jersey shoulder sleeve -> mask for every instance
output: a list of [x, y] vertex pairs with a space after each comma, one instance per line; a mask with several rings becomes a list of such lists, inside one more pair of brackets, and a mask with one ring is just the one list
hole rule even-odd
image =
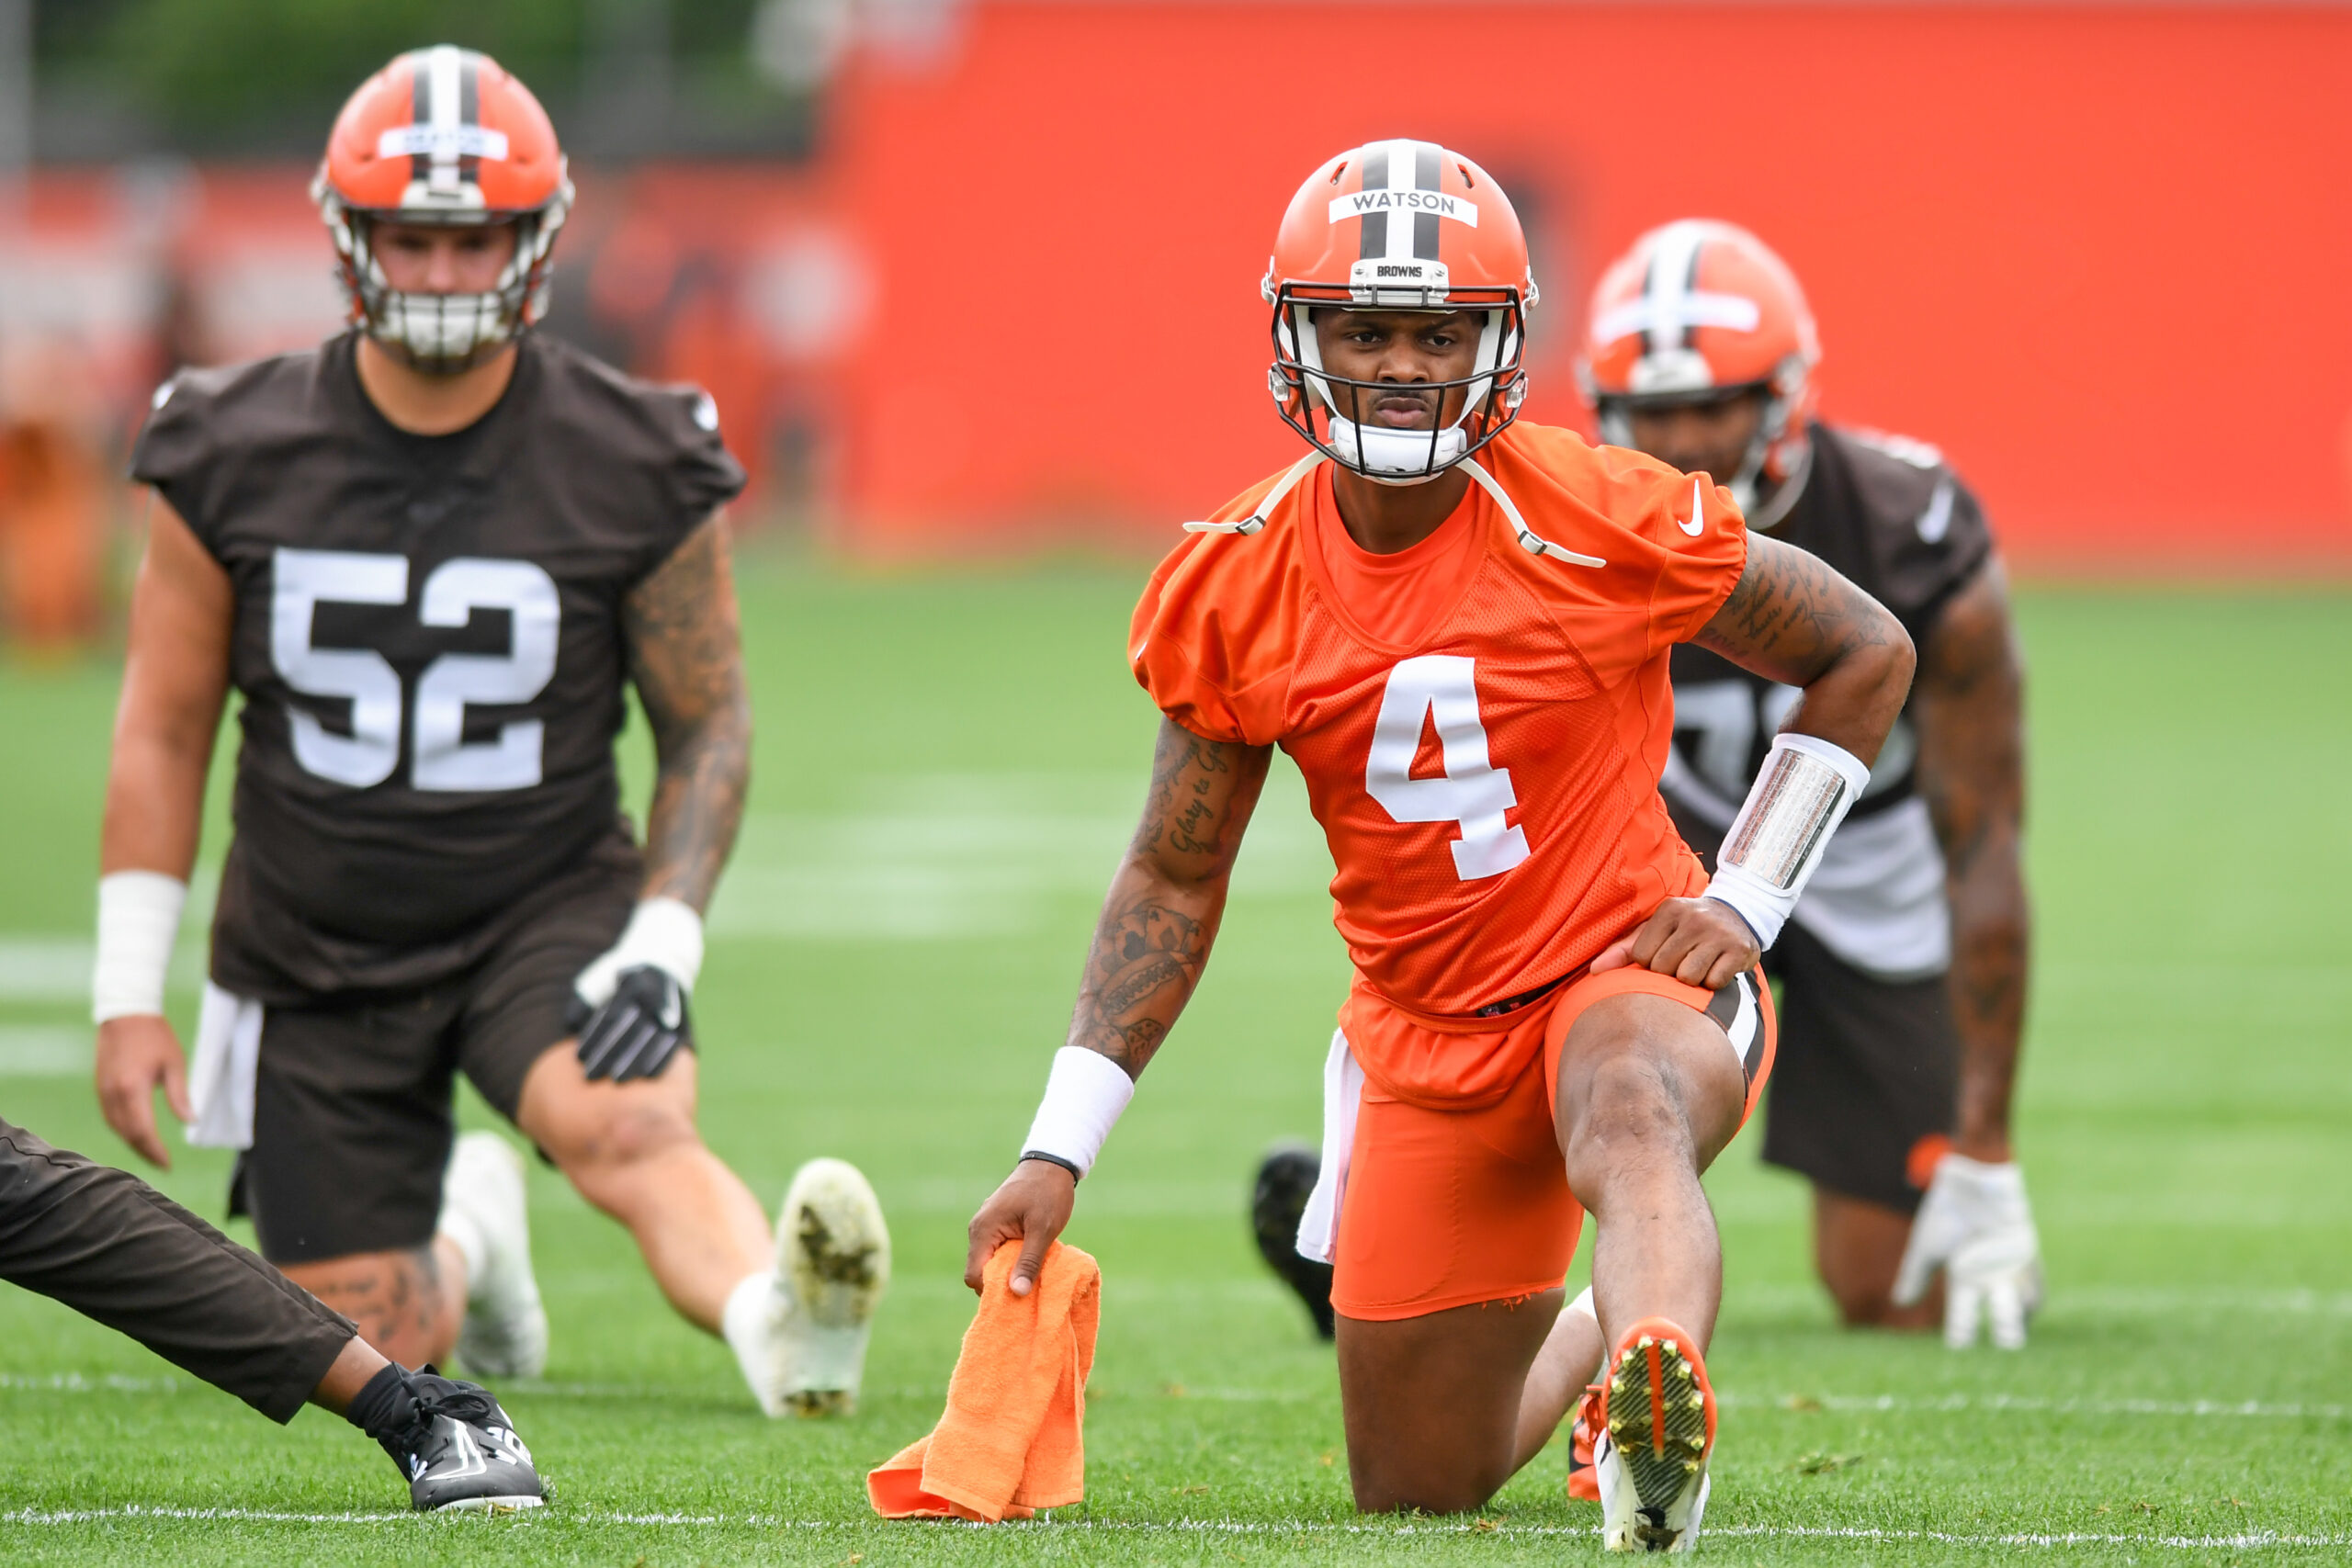
[[1995, 547], [1982, 505], [1933, 446], [1912, 438], [1870, 431], [1816, 428], [1815, 438], [1831, 446], [1848, 470], [1860, 509], [1877, 581], [1868, 585], [1917, 641], [1922, 641], [1951, 598], [1981, 569]]
[[[1151, 575], [1131, 619], [1127, 658], [1136, 679], [1169, 719], [1206, 739], [1260, 746], [1281, 739], [1304, 584], [1300, 495], [1294, 490], [1256, 535], [1192, 533], [1174, 547]], [[1209, 522], [1246, 518], [1277, 480], [1270, 476], [1212, 513]]]
[[1746, 566], [1746, 522], [1727, 490], [1635, 451], [1588, 443], [1572, 430], [1516, 426], [1497, 442], [1493, 471], [1537, 536], [1607, 563], [1598, 568], [1545, 558], [1528, 558], [1575, 624], [1569, 628], [1599, 675], [1610, 680], [1697, 636], [1729, 597]]
[[658, 384], [628, 375], [580, 350], [545, 338], [548, 369], [564, 387], [566, 420], [583, 450], [634, 469], [631, 493], [650, 494], [652, 514], [642, 519], [649, 570], [715, 512], [740, 494], [747, 481], [744, 469], [725, 445], [715, 399], [693, 384]]
[[153, 487], [209, 550], [218, 555], [229, 499], [270, 453], [304, 435], [317, 412], [321, 351], [311, 350], [221, 367], [182, 369], [158, 386], [133, 446], [129, 468], [132, 480]]

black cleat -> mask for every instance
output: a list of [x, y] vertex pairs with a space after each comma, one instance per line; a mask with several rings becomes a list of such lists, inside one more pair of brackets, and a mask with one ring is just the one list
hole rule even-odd
[[413, 1507], [419, 1511], [481, 1511], [497, 1513], [540, 1507], [546, 1496], [530, 1455], [501, 1407], [487, 1391], [471, 1383], [439, 1376], [429, 1371], [406, 1374], [404, 1380], [416, 1402], [414, 1418], [404, 1429], [379, 1441], [410, 1482]]
[[1320, 1338], [1334, 1338], [1335, 1325], [1331, 1299], [1333, 1266], [1304, 1258], [1295, 1247], [1305, 1209], [1319, 1176], [1319, 1152], [1304, 1145], [1281, 1145], [1268, 1152], [1257, 1171], [1252, 1204], [1253, 1231], [1260, 1253], [1271, 1269], [1297, 1292], [1310, 1313]]

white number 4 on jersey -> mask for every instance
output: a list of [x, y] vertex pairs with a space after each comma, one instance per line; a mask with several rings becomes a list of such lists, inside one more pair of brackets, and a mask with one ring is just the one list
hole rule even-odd
[[[1402, 660], [1392, 670], [1384, 694], [1366, 765], [1365, 791], [1399, 823], [1456, 822], [1463, 835], [1450, 846], [1458, 877], [1466, 882], [1501, 874], [1524, 862], [1532, 852], [1521, 827], [1506, 823], [1505, 812], [1518, 804], [1510, 773], [1492, 765], [1475, 682], [1475, 660], [1464, 656], [1427, 655]], [[1426, 721], [1432, 721], [1442, 750], [1443, 776], [1417, 778], [1410, 773]]]

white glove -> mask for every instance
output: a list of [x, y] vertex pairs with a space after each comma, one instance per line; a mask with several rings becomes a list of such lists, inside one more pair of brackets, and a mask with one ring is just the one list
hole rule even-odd
[[2038, 1242], [2019, 1168], [2014, 1163], [1987, 1164], [1949, 1152], [1940, 1158], [1915, 1220], [1892, 1294], [1897, 1305], [1912, 1305], [1924, 1297], [1933, 1272], [1939, 1267], [1946, 1272], [1946, 1342], [1951, 1348], [1970, 1348], [1976, 1341], [1980, 1318], [1989, 1318], [1991, 1343], [2002, 1349], [2021, 1349], [2026, 1342], [2026, 1319], [2041, 1303], [2042, 1278]]

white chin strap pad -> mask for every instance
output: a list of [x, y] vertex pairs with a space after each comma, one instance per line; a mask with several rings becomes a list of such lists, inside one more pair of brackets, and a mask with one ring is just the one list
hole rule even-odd
[[1329, 417], [1331, 446], [1344, 464], [1374, 478], [1394, 477], [1415, 482], [1431, 479], [1461, 459], [1466, 451], [1468, 438], [1458, 423], [1434, 434], [1428, 431], [1360, 426], [1331, 412]]

